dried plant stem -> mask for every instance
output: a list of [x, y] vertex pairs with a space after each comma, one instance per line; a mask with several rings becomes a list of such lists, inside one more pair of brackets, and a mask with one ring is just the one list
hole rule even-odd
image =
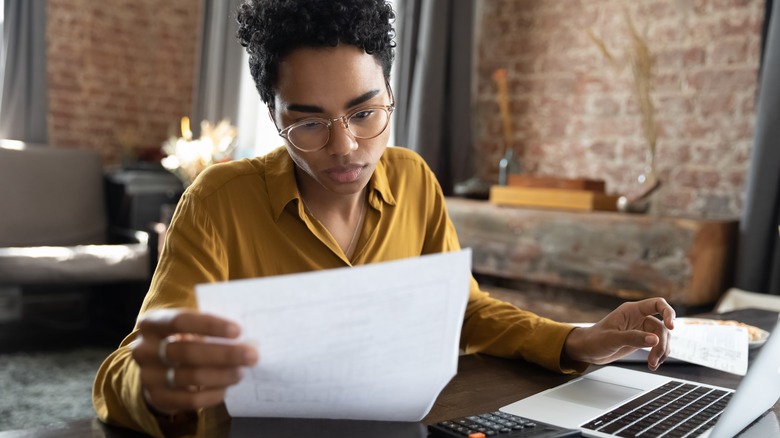
[[[632, 38], [631, 48], [626, 50], [627, 63], [631, 66], [634, 92], [641, 115], [643, 134], [647, 149], [647, 156], [648, 162], [645, 177], [655, 177], [655, 155], [657, 136], [654, 115], [655, 111], [651, 96], [652, 92], [652, 76], [655, 59], [645, 41], [636, 28], [628, 12], [624, 8], [624, 13]], [[618, 73], [622, 72], [626, 62], [621, 63], [611, 52], [601, 38], [594, 34], [589, 28], [586, 32], [608, 62], [613, 66]]]
[[588, 35], [594, 43], [600, 50], [602, 54], [618, 72], [622, 72], [623, 65], [617, 61], [602, 39], [593, 33], [592, 29], [587, 29], [586, 31]]
[[652, 88], [651, 77], [655, 60], [644, 40], [637, 30], [628, 12], [624, 10], [625, 17], [632, 35], [632, 43], [633, 49], [630, 57], [635, 91], [642, 119], [643, 131], [650, 158], [649, 170], [654, 176], [655, 172], [655, 152], [657, 136], [654, 117], [654, 108], [651, 96]]

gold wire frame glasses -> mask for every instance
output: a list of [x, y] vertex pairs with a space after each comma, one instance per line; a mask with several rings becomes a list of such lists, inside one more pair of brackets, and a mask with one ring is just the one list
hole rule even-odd
[[386, 86], [391, 101], [389, 105], [372, 105], [358, 108], [344, 115], [333, 118], [311, 117], [296, 122], [278, 131], [279, 135], [297, 149], [304, 152], [316, 152], [325, 147], [329, 141], [332, 127], [335, 122], [340, 122], [355, 139], [370, 139], [381, 135], [386, 129], [395, 105], [391, 87], [386, 82]]

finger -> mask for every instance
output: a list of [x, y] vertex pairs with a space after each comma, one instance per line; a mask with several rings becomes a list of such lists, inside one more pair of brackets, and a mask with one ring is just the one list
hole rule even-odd
[[665, 360], [668, 356], [668, 352], [665, 350], [659, 348], [661, 347], [654, 347], [648, 355], [648, 368], [653, 371], [656, 371]]
[[[192, 367], [203, 366], [207, 367], [214, 366], [251, 366], [258, 362], [259, 354], [255, 347], [249, 344], [230, 344], [206, 342], [198, 340], [179, 340], [181, 341], [168, 342], [166, 348], [166, 358], [168, 363], [177, 366]], [[159, 356], [160, 341], [154, 342], [140, 342], [132, 351], [133, 358], [141, 366], [151, 365], [156, 366], [163, 365]]]
[[653, 316], [648, 316], [643, 319], [642, 328], [645, 332], [654, 334], [660, 338], [665, 336], [668, 332], [665, 326], [665, 323], [659, 320]]
[[258, 359], [258, 352], [252, 345], [246, 344], [228, 344], [193, 341], [179, 341], [169, 343], [167, 349], [167, 357], [169, 362], [179, 365], [186, 366], [247, 366], [254, 365]]
[[154, 387], [150, 387], [144, 390], [146, 401], [158, 411], [164, 413], [174, 414], [184, 411], [192, 411], [217, 405], [223, 402], [225, 397], [225, 388], [209, 389], [204, 389], [199, 391], [179, 390], [171, 390], [166, 388]]
[[648, 355], [648, 367], [652, 370], [656, 370], [663, 362], [668, 357], [670, 348], [670, 333], [662, 322], [653, 317], [646, 317], [643, 327], [648, 333], [652, 333], [657, 336], [658, 342], [651, 349]]
[[674, 320], [676, 317], [676, 313], [664, 298], [657, 297], [644, 300], [637, 302], [637, 308], [642, 315], [647, 316], [659, 315], [663, 318], [664, 324], [667, 328], [672, 329], [674, 328]]
[[157, 309], [143, 314], [138, 323], [139, 329], [144, 335], [162, 338], [175, 333], [188, 333], [198, 335], [231, 338], [237, 338], [240, 333], [239, 325], [231, 321], [212, 315], [201, 313], [187, 309]]
[[[193, 335], [181, 334], [172, 335], [159, 339], [153, 334], [144, 336], [140, 334], [130, 344], [131, 351], [134, 359], [140, 364], [149, 364], [155, 361], [165, 366], [175, 365], [168, 359], [168, 344], [184, 339], [192, 340], [201, 338]], [[156, 352], [156, 359], [152, 356], [152, 351]]]
[[641, 330], [627, 330], [614, 333], [613, 339], [615, 343], [615, 347], [629, 347], [635, 349], [653, 347], [658, 344], [659, 340], [658, 336], [656, 334]]
[[243, 376], [244, 372], [240, 367], [227, 367], [173, 368], [175, 371], [172, 375], [172, 381], [169, 381], [168, 373], [170, 368], [157, 367], [149, 370], [141, 374], [141, 381], [143, 386], [147, 388], [167, 388], [171, 390], [189, 390], [194, 387], [202, 389], [223, 389], [240, 381]]
[[657, 355], [656, 368], [665, 362], [669, 358], [671, 351], [671, 334], [667, 330], [666, 336], [662, 338], [662, 342], [654, 349], [657, 351], [652, 351], [650, 352]]

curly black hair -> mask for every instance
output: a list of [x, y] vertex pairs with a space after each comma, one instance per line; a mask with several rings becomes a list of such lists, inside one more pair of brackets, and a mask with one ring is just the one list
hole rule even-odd
[[391, 5], [385, 0], [247, 0], [238, 10], [237, 19], [239, 26], [237, 37], [249, 54], [250, 71], [262, 100], [273, 109], [274, 90], [277, 80], [279, 62], [287, 55], [299, 48], [335, 47], [339, 44], [347, 44], [355, 46], [374, 56], [382, 67], [385, 80], [389, 78], [395, 47], [395, 32], [392, 26], [395, 15]]

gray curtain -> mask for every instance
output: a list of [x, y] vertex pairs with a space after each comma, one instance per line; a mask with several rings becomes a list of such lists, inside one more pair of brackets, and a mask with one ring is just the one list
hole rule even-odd
[[746, 203], [740, 223], [740, 240], [737, 269], [737, 286], [744, 290], [780, 295], [780, 237], [777, 232], [780, 221], [780, 13], [776, 11], [766, 18], [769, 22], [761, 71], [754, 141], [747, 187]]
[[765, 18], [762, 27], [761, 53], [760, 61], [762, 66], [764, 62], [764, 55], [766, 51], [766, 45], [769, 26], [771, 14], [772, 12], [773, 0], [766, 0], [765, 7]]
[[200, 133], [200, 122], [206, 119], [213, 124], [227, 117], [235, 126], [239, 107], [239, 94], [243, 47], [238, 42], [236, 38], [237, 23], [236, 12], [241, 0], [201, 0], [201, 10], [199, 52], [193, 101], [192, 130], [196, 138]]
[[471, 82], [475, 2], [458, 0], [397, 0], [399, 24], [397, 31], [398, 55], [395, 67], [397, 77], [396, 98], [397, 103], [395, 132], [397, 145], [407, 147], [419, 153], [433, 170], [446, 194], [450, 194], [455, 183], [468, 179], [474, 172], [473, 162]]
[[48, 143], [47, 122], [48, 100], [46, 62], [46, 0], [4, 0], [4, 20], [3, 39], [5, 63], [2, 67], [2, 88], [0, 102], [0, 138], [14, 139], [32, 143]]

